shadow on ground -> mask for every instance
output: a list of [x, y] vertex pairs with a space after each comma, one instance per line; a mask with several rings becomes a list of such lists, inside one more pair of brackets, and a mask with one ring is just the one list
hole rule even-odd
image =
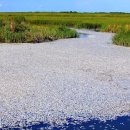
[[127, 117], [119, 117], [115, 120], [109, 120], [105, 122], [104, 122], [97, 120], [91, 120], [87, 122], [82, 122], [71, 119], [67, 119], [68, 123], [66, 124], [61, 125], [63, 126], [59, 126], [54, 124], [53, 128], [49, 123], [37, 122], [36, 124], [32, 125], [31, 123], [25, 127], [21, 128], [22, 127], [17, 126], [14, 128], [10, 128], [6, 127], [2, 129], [6, 129], [11, 130], [22, 130], [20, 129], [25, 130], [130, 130], [130, 116], [125, 116]]

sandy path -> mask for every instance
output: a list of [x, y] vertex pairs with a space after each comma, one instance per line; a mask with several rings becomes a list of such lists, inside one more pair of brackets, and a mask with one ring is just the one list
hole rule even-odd
[[1, 44], [0, 47], [0, 118], [1, 124], [10, 125], [14, 125], [18, 121], [27, 120], [28, 122], [33, 121], [55, 121], [59, 122], [63, 119], [68, 117], [72, 117], [76, 119], [86, 120], [91, 117], [94, 118], [94, 117], [99, 118], [104, 120], [127, 114], [129, 113], [130, 107], [130, 48], [121, 47], [113, 45], [111, 41], [113, 34], [81, 30], [78, 31], [89, 34], [87, 38], [60, 40], [49, 43], [33, 44], [25, 44], [17, 45]]

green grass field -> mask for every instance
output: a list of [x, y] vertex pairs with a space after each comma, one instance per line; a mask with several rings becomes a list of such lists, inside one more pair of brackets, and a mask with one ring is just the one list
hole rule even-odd
[[[118, 13], [40, 13], [36, 12], [38, 13], [0, 13], [0, 24], [1, 28], [0, 35], [0, 41], [11, 42], [40, 42], [48, 40], [52, 40], [61, 38], [65, 38], [76, 37], [76, 32], [73, 31], [67, 28], [71, 27], [78, 28], [94, 29], [99, 31], [112, 32], [117, 33], [115, 37], [113, 39], [114, 43], [118, 45], [130, 46], [130, 37], [129, 39], [130, 33], [130, 14]], [[12, 36], [14, 33], [10, 34], [11, 30], [8, 34], [7, 33], [3, 34], [3, 30], [7, 30], [5, 32], [8, 30], [7, 27], [2, 28], [4, 21], [8, 21], [8, 27], [10, 24], [10, 20], [8, 20], [15, 17], [25, 17], [26, 21], [24, 21], [24, 25], [25, 23], [27, 27], [28, 25], [28, 32], [26, 28], [25, 31], [21, 32], [15, 32], [15, 37], [17, 40], [9, 40]], [[1, 40], [2, 35], [5, 36], [5, 35], [11, 35], [10, 38], [6, 38], [6, 40]], [[23, 40], [18, 40], [19, 38], [21, 34]], [[23, 26], [23, 22], [21, 24], [20, 26]], [[30, 37], [27, 36], [29, 35]]]

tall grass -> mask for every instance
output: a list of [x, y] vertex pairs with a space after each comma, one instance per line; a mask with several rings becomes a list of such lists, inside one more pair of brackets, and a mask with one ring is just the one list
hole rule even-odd
[[[4, 35], [11, 35], [11, 37], [20, 37], [20, 33], [23, 40], [22, 41], [28, 37], [29, 37], [29, 40], [25, 40], [25, 43], [26, 42], [31, 41], [29, 42], [40, 41], [38, 42], [45, 41], [42, 39], [47, 39], [47, 37], [51, 40], [55, 39], [64, 38], [75, 37], [76, 33], [66, 28], [69, 27], [82, 28], [99, 30], [100, 31], [110, 32], [117, 33], [114, 40], [113, 41], [115, 44], [126, 45], [122, 42], [125, 40], [120, 41], [122, 44], [117, 40], [117, 36], [121, 38], [119, 39], [124, 39], [126, 40], [129, 39], [130, 23], [130, 14], [120, 13], [79, 13], [75, 12], [71, 13], [64, 12], [66, 13], [33, 13], [29, 12], [31, 13], [0, 13], [0, 30], [6, 30], [5, 32], [1, 31], [0, 35], [1, 39], [6, 39], [1, 37]], [[8, 32], [9, 28], [8, 30], [7, 27], [2, 28], [6, 25], [5, 24], [4, 20], [5, 18], [7, 22], [12, 16], [15, 22], [13, 23], [12, 21], [12, 27], [11, 29], [14, 34], [9, 34], [12, 32]], [[31, 40], [33, 39], [32, 37], [37, 40]], [[24, 38], [22, 37], [24, 36], [26, 37]], [[23, 21], [22, 22], [22, 23], [19, 22]]]
[[121, 32], [117, 34], [113, 37], [113, 42], [117, 45], [125, 46], [130, 47], [130, 31], [126, 32]]
[[80, 28], [93, 29], [101, 28], [101, 24], [95, 23], [88, 23], [76, 21], [69, 21], [57, 20], [59, 21], [55, 20], [34, 20], [30, 21], [31, 24], [40, 25], [60, 25], [70, 27]]
[[51, 26], [39, 25], [33, 25], [27, 22], [24, 16], [9, 16], [6, 21], [2, 20], [0, 20], [0, 27], [1, 25], [0, 32], [0, 42], [3, 43], [37, 43], [47, 41], [51, 41], [62, 38], [68, 38], [77, 37], [77, 35], [76, 31], [70, 29], [66, 27], [59, 25], [61, 26], [56, 25], [56, 26], [49, 25]]

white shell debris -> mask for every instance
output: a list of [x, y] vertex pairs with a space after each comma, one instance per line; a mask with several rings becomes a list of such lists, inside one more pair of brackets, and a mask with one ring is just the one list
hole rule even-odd
[[102, 120], [112, 119], [116, 117], [129, 114], [130, 106], [130, 49], [128, 48], [116, 46], [108, 43], [112, 43], [111, 39], [112, 39], [113, 34], [81, 30], [77, 30], [90, 35], [86, 38], [60, 40], [53, 42], [49, 43], [33, 44], [23, 44], [19, 45], [13, 44], [1, 44], [0, 47], [0, 124], [8, 125], [11, 126], [15, 125], [19, 122], [21, 122], [23, 126], [25, 120], [29, 122], [37, 121], [52, 122], [56, 122], [60, 123], [65, 121], [66, 118], [71, 117], [75, 119], [84, 120], [91, 118], [98, 118]]

